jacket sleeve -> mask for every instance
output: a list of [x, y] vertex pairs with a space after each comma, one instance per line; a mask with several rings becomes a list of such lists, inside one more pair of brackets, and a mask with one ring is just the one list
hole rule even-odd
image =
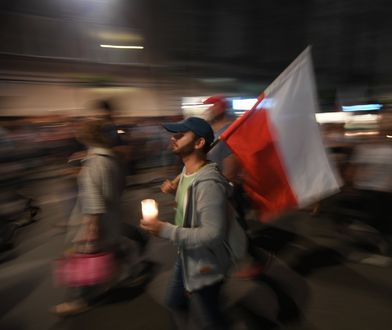
[[211, 180], [200, 182], [195, 189], [195, 204], [192, 206], [196, 208], [195, 216], [198, 217], [197, 223], [200, 224], [196, 227], [188, 228], [179, 227], [165, 222], [160, 234], [160, 237], [169, 239], [179, 246], [188, 249], [193, 249], [201, 247], [211, 247], [221, 242], [225, 237], [227, 213], [227, 199], [224, 185], [216, 181]]

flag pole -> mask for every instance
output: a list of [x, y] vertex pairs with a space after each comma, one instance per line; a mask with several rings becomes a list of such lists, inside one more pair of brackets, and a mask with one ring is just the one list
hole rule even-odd
[[210, 147], [210, 150], [213, 148], [221, 141], [220, 136], [218, 138], [214, 140]]

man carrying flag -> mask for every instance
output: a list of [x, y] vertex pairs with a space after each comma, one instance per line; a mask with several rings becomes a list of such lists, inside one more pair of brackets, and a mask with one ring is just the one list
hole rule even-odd
[[260, 212], [260, 220], [267, 221], [289, 209], [308, 205], [338, 191], [340, 185], [335, 171], [329, 161], [323, 145], [318, 125], [315, 118], [315, 113], [318, 109], [315, 84], [309, 46], [265, 91], [258, 99], [255, 105], [241, 117], [236, 120], [220, 137], [230, 148], [240, 161], [244, 174], [244, 187], [249, 197]]
[[[310, 52], [308, 47], [265, 91], [258, 99], [255, 105], [229, 126], [220, 136], [220, 140], [226, 142], [241, 164], [242, 170], [242, 184], [255, 209], [257, 209], [261, 221], [266, 222], [278, 216], [287, 210], [308, 205], [338, 191], [339, 187], [339, 180], [335, 171], [329, 161], [322, 142], [318, 125], [315, 118], [315, 114], [318, 108]], [[238, 277], [247, 278], [260, 273], [266, 260], [263, 256], [261, 264], [255, 263], [237, 273]], [[177, 184], [167, 180], [161, 187], [163, 192], [175, 191]], [[253, 256], [255, 261], [259, 260], [261, 251], [254, 250]]]

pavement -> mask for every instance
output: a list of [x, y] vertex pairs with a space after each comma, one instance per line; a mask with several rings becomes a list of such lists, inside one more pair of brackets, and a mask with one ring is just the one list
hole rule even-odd
[[[274, 252], [272, 261], [261, 277], [254, 280], [229, 279], [223, 293], [222, 305], [229, 319], [233, 329], [278, 329], [345, 330], [390, 329], [392, 322], [392, 267], [387, 263], [378, 264], [363, 262], [364, 258], [349, 258], [356, 250], [350, 239], [353, 235], [325, 215], [313, 216], [306, 212], [296, 212], [285, 216], [268, 228], [256, 222], [250, 222], [255, 233], [254, 242]], [[154, 265], [149, 282], [142, 286], [123, 288], [88, 312], [68, 319], [61, 319], [47, 312], [51, 306], [62, 301], [65, 294], [65, 289], [53, 287], [51, 261], [62, 254], [66, 221], [73, 204], [75, 188], [72, 177], [60, 175], [61, 169], [58, 174], [32, 180], [24, 189], [25, 193], [34, 197], [43, 210], [40, 220], [18, 231], [10, 260], [0, 261], [0, 329], [9, 330], [124, 329], [173, 329], [173, 324], [169, 313], [162, 304], [171, 268], [176, 257], [175, 250], [170, 242], [157, 238], [150, 239], [145, 255]], [[140, 200], [154, 197], [159, 202], [161, 219], [173, 219], [173, 197], [159, 192], [159, 182], [166, 177], [172, 177], [176, 174], [173, 168], [146, 170], [138, 175], [128, 178], [128, 187], [123, 199], [124, 221], [137, 226], [140, 216]]]

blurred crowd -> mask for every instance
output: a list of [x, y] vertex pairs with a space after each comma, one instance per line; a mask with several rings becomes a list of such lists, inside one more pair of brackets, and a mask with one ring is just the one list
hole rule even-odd
[[356, 131], [347, 130], [344, 124], [327, 124], [322, 127], [322, 131], [326, 147], [342, 181], [342, 187], [339, 193], [318, 203], [314, 210], [315, 213], [322, 212], [328, 213], [339, 225], [345, 225], [349, 228], [355, 229], [351, 233], [355, 235], [359, 233], [363, 236], [360, 240], [364, 251], [382, 255], [391, 255], [392, 232], [391, 213], [390, 205], [392, 201], [392, 150], [391, 146], [392, 130], [392, 111], [387, 108], [381, 112], [379, 120], [375, 127]]
[[[75, 135], [85, 117], [49, 116], [32, 116], [20, 118], [2, 117], [0, 128], [0, 182], [2, 213], [4, 220], [16, 218], [13, 214], [20, 214], [31, 201], [28, 197], [20, 198], [17, 192], [29, 179], [71, 174], [69, 162], [73, 155], [83, 152], [84, 148]], [[390, 146], [392, 133], [392, 117], [390, 109], [384, 109], [381, 116], [376, 130], [370, 132], [365, 130], [352, 131], [347, 129], [343, 123], [332, 123], [322, 124], [320, 129], [327, 150], [342, 179], [343, 188], [340, 194], [345, 196], [344, 207], [351, 209], [372, 223], [378, 222], [383, 228], [390, 225], [387, 220], [389, 216], [388, 204], [391, 200], [392, 184], [392, 150]], [[178, 159], [170, 153], [167, 145], [168, 135], [161, 126], [161, 122], [177, 121], [182, 116], [137, 118], [133, 117], [116, 117], [111, 110], [105, 110], [105, 104], [100, 104], [101, 112], [98, 116], [103, 118], [113, 125], [117, 141], [122, 147], [127, 163], [126, 167], [127, 175], [136, 175], [144, 170], [169, 166], [178, 166]], [[330, 206], [329, 201], [320, 204]]]
[[[74, 135], [85, 118], [81, 117], [59, 117], [37, 117], [10, 119], [3, 119], [0, 134], [1, 166], [2, 181], [6, 178], [13, 179], [20, 178], [29, 173], [40, 170], [44, 167], [56, 165], [66, 165], [69, 156], [83, 148]], [[166, 134], [160, 127], [161, 118], [155, 118], [148, 120], [129, 118], [122, 118], [120, 122], [116, 123], [116, 130], [123, 144], [129, 147], [129, 174], [143, 169], [173, 164], [176, 160], [167, 151], [167, 147], [163, 138]], [[167, 120], [174, 120], [168, 117]], [[137, 149], [137, 153], [132, 152]]]

